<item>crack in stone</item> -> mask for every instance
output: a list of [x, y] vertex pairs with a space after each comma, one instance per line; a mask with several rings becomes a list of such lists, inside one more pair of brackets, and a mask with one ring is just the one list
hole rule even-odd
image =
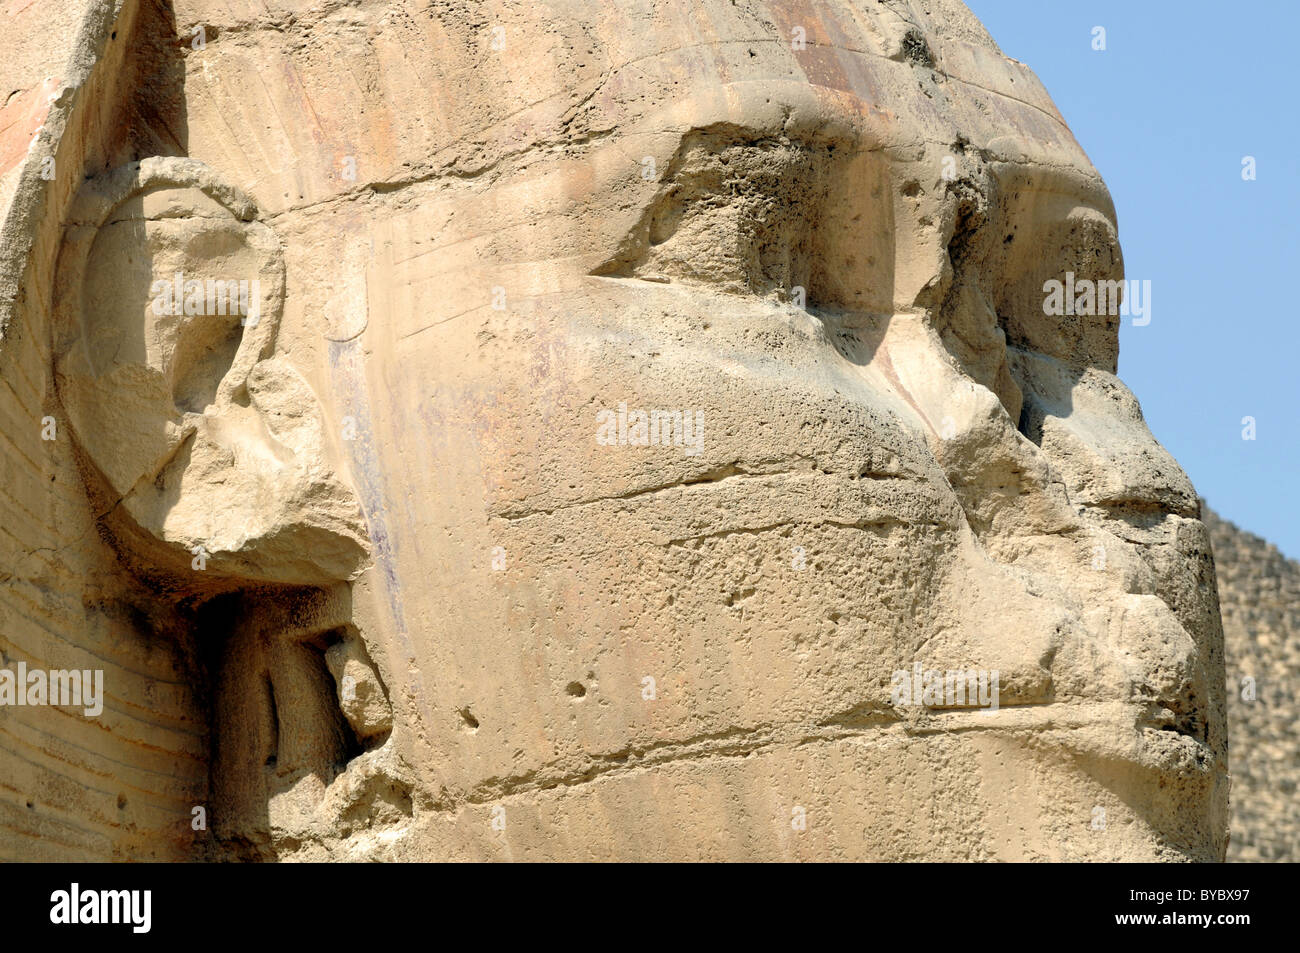
[[[605, 755], [586, 755], [586, 767], [566, 771], [555, 762], [518, 775], [484, 780], [460, 797], [448, 797], [432, 805], [432, 813], [448, 813], [525, 794], [580, 786], [605, 778], [669, 764], [699, 762], [722, 758], [743, 758], [772, 749], [868, 738], [896, 729], [909, 736], [961, 733], [985, 730], [1014, 731], [1042, 731], [1075, 727], [1075, 717], [1058, 720], [1048, 716], [1039, 723], [1017, 723], [1009, 725], [977, 708], [925, 709], [918, 715], [905, 715], [889, 706], [867, 701], [810, 725], [763, 725], [710, 732], [680, 741], [666, 741], [629, 747]], [[1070, 716], [1079, 716], [1074, 703], [1057, 701], [1003, 705], [998, 709], [1008, 711], [1061, 709]]]

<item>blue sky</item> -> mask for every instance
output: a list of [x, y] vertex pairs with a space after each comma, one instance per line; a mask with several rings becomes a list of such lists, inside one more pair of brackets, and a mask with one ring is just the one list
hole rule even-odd
[[[1184, 467], [1199, 492], [1221, 516], [1274, 543], [1291, 558], [1300, 558], [1300, 499], [1295, 478], [1300, 468], [1300, 241], [1300, 82], [1291, 45], [1300, 35], [1300, 2], [1278, 0], [1236, 7], [1193, 0], [1136, 3], [1130, 0], [966, 0], [1006, 55], [1025, 62], [1039, 76], [1111, 191], [1116, 206], [1127, 277], [1152, 281], [1151, 323], [1141, 328], [1124, 319], [1118, 374], [1137, 395], [1152, 431]], [[1256, 159], [1256, 181], [1242, 181], [1243, 156]], [[1243, 416], [1256, 419], [1256, 440], [1242, 440]], [[1092, 50], [1093, 27], [1105, 27], [1106, 50]]]

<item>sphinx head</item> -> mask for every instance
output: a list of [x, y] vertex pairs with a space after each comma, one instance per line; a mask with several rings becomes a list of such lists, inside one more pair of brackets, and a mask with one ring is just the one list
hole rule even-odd
[[[206, 28], [207, 44], [185, 48], [172, 128], [189, 159], [149, 159], [88, 183], [60, 271], [59, 385], [88, 464], [138, 546], [175, 561], [201, 543], [230, 576], [287, 581], [350, 578], [360, 564], [362, 530], [348, 497], [312, 448], [329, 444], [347, 462], [374, 546], [374, 564], [355, 578], [354, 618], [391, 681], [394, 744], [414, 767], [417, 809], [377, 848], [391, 856], [1010, 858], [1219, 858], [1224, 844], [1226, 789], [1221, 640], [1208, 546], [1190, 483], [1152, 436], [1117, 373], [1119, 311], [1046, 307], [1050, 282], [1116, 283], [1123, 275], [1114, 209], [1105, 187], [1032, 72], [1003, 54], [961, 4], [645, 2], [618, 5], [465, 3], [415, 11], [401, 1], [316, 10], [282, 30], [235, 22], [220, 4], [177, 3], [176, 32]], [[260, 280], [260, 317], [154, 313], [159, 292], [187, 304], [190, 280]], [[985, 690], [956, 696], [949, 672], [970, 673]]]

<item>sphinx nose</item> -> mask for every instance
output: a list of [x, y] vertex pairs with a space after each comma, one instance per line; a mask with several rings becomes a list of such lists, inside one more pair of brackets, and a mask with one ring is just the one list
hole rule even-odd
[[1023, 432], [1048, 456], [1075, 503], [1116, 516], [1140, 516], [1145, 523], [1154, 509], [1190, 517], [1200, 513], [1193, 485], [1171, 455], [1159, 444], [1145, 422], [1135, 396], [1111, 373], [1094, 368], [1077, 370], [1044, 355], [1012, 347], [1010, 358], [1012, 371], [1025, 397], [1021, 423]]

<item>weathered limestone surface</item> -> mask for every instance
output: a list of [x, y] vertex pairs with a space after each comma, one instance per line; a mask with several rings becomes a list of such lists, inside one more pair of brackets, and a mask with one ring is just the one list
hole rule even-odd
[[1229, 861], [1295, 861], [1300, 859], [1300, 802], [1297, 798], [1297, 782], [1300, 778], [1300, 734], [1297, 730], [1297, 682], [1300, 678], [1300, 563], [1281, 554], [1275, 546], [1206, 510], [1203, 517], [1213, 544], [1224, 627], [1232, 785]]
[[[390, 0], [122, 0], [86, 4], [77, 30], [38, 41], [15, 68], [10, 104], [53, 102], [36, 139], [19, 123], [6, 176], [0, 299], [0, 667], [103, 670], [105, 710], [93, 718], [70, 706], [0, 707], [0, 858], [1221, 860], [1228, 821], [1223, 643], [1209, 543], [1194, 491], [1116, 375], [1118, 316], [1046, 315], [1045, 280], [1122, 278], [1116, 216], [1105, 187], [1032, 71], [1005, 56], [956, 0], [547, 3]], [[899, 701], [898, 679], [915, 669], [999, 673], [998, 709], [960, 697]], [[190, 294], [189, 281], [254, 287], [255, 320]]]

